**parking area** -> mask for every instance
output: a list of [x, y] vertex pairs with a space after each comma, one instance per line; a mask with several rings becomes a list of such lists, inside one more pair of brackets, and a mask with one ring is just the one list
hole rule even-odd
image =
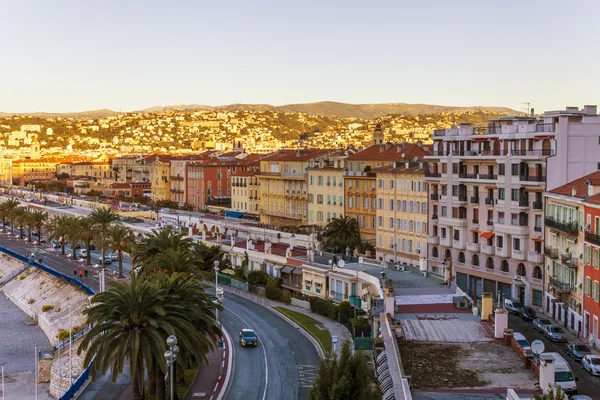
[[[600, 390], [600, 378], [592, 376], [585, 370], [581, 367], [580, 363], [576, 362], [569, 358], [567, 351], [567, 343], [561, 343], [551, 342], [540, 333], [534, 330], [531, 321], [525, 321], [515, 316], [509, 315], [509, 327], [515, 331], [523, 334], [530, 343], [535, 340], [540, 340], [544, 342], [545, 346], [545, 352], [556, 352], [562, 355], [569, 363], [575, 376], [579, 378], [577, 384], [579, 394], [589, 395], [593, 398], [599, 398]], [[570, 335], [571, 340], [577, 339], [572, 335]]]

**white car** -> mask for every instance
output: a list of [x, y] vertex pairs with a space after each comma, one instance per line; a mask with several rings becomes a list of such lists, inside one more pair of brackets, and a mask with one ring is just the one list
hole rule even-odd
[[112, 261], [118, 261], [118, 254], [116, 253], [111, 253], [109, 256]]
[[592, 354], [588, 354], [582, 358], [582, 364], [583, 368], [593, 375], [600, 375], [600, 356]]

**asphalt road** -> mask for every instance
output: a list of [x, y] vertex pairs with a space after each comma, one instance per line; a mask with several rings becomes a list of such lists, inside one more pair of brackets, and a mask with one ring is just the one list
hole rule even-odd
[[530, 343], [535, 340], [541, 340], [545, 345], [545, 352], [556, 352], [561, 354], [569, 363], [575, 376], [579, 378], [577, 385], [579, 394], [588, 395], [595, 399], [600, 399], [600, 378], [590, 375], [587, 371], [582, 368], [581, 364], [574, 361], [568, 356], [567, 349], [567, 343], [561, 343], [551, 342], [540, 333], [534, 330], [531, 321], [525, 321], [515, 316], [509, 315], [509, 327], [515, 331], [523, 334]]
[[[273, 312], [248, 300], [230, 293], [226, 293], [222, 318], [223, 326], [228, 330], [234, 342], [234, 371], [227, 399], [257, 399], [261, 400], [300, 399], [308, 399], [319, 361], [318, 353], [311, 342], [297, 329]], [[254, 330], [259, 338], [259, 345], [255, 348], [242, 348], [238, 341], [240, 329], [249, 327]]]

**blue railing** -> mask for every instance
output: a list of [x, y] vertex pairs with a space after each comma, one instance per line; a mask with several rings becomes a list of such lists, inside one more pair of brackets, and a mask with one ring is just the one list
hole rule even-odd
[[[80, 281], [54, 269], [33, 260], [27, 257], [1, 246], [0, 247], [0, 251], [21, 261], [25, 262], [50, 274], [80, 288], [88, 295], [93, 295], [96, 293], [91, 288]], [[58, 400], [71, 400], [82, 388], [89, 377], [92, 363], [94, 362], [95, 356], [94, 357], [88, 366], [69, 388]], [[60, 342], [57, 346], [61, 346]]]
[[70, 339], [68, 338], [57, 344], [58, 345], [53, 346], [53, 354], [64, 349], [68, 346], [71, 341], [74, 343], [75, 342], [84, 336], [90, 329], [90, 327], [85, 327], [85, 328], [73, 334]]

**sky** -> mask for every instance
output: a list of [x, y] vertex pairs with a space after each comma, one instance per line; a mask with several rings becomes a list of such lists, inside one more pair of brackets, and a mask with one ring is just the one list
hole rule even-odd
[[600, 103], [600, 54], [598, 50], [600, 1], [594, 0], [452, 0], [406, 1], [302, 0], [207, 1], [67, 0], [0, 0], [0, 112], [69, 112], [107, 108], [129, 112], [157, 105], [197, 104], [267, 103], [276, 105], [322, 101], [357, 103], [419, 103], [462, 106], [477, 105], [503, 106], [522, 111], [528, 101], [538, 112]]

